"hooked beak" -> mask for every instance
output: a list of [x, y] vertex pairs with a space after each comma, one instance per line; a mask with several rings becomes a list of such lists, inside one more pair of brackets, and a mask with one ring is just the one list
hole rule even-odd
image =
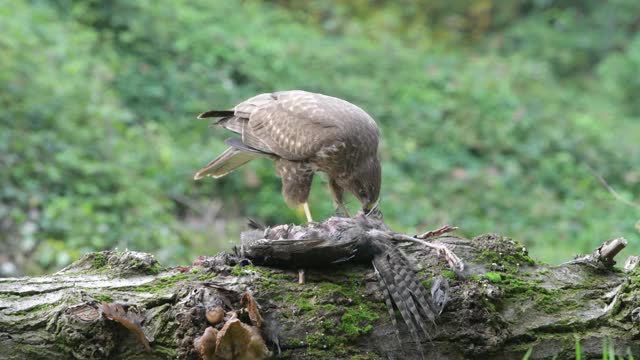
[[379, 203], [379, 199], [374, 203], [370, 203], [364, 206], [363, 209], [365, 216], [367, 216], [378, 211]]

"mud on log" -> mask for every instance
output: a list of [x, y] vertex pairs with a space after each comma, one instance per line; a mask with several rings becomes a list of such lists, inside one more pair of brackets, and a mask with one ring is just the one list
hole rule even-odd
[[[198, 358], [194, 343], [210, 325], [207, 321], [207, 311], [220, 307], [239, 318], [243, 317], [243, 294], [250, 293], [257, 300], [264, 322], [261, 333], [275, 357], [287, 359], [420, 359], [416, 346], [420, 346], [428, 359], [494, 358], [519, 359], [532, 347], [531, 359], [572, 358], [577, 336], [585, 357], [601, 357], [603, 339], [613, 339], [618, 355], [640, 354], [640, 275], [631, 261], [624, 272], [612, 267], [612, 247], [619, 250], [621, 239], [605, 244], [592, 254], [558, 266], [537, 263], [528, 256], [525, 248], [508, 238], [492, 234], [465, 239], [445, 234], [429, 239], [436, 248], [398, 240], [396, 246], [419, 266], [416, 275], [428, 290], [439, 275], [448, 278], [448, 301], [430, 334], [430, 339], [415, 345], [403, 321], [399, 321], [401, 344], [396, 337], [394, 325], [370, 262], [371, 254], [361, 254], [370, 247], [358, 247], [369, 237], [390, 242], [393, 234], [381, 223], [364, 223], [360, 220], [332, 218], [334, 222], [301, 227], [286, 227], [287, 251], [278, 252], [266, 232], [285, 231], [284, 227], [253, 230], [244, 234], [241, 253], [269, 266], [287, 264], [291, 269], [252, 265], [241, 257], [225, 254], [199, 258], [189, 267], [164, 268], [147, 253], [109, 251], [88, 254], [60, 272], [45, 277], [0, 279], [0, 358], [61, 359], [73, 358], [146, 359]], [[140, 336], [102, 313], [105, 304], [116, 304], [138, 321], [152, 350], [147, 352]], [[463, 271], [451, 271], [451, 258], [443, 257], [441, 244], [459, 256], [465, 265]], [[305, 285], [297, 285], [297, 266], [321, 266], [308, 271]], [[344, 246], [333, 247], [334, 254], [326, 258], [327, 251], [316, 251], [318, 246], [335, 245], [337, 241]], [[277, 256], [289, 256], [292, 246], [299, 252], [288, 261]], [[337, 258], [343, 260], [336, 264], [326, 264]], [[305, 258], [305, 248], [314, 255]]]

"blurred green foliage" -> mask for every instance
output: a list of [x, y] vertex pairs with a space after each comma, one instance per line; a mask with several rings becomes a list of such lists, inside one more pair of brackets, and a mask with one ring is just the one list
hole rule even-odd
[[[567, 260], [576, 252], [589, 252], [603, 240], [623, 235], [630, 240], [630, 252], [640, 253], [636, 225], [640, 211], [615, 200], [592, 173], [601, 175], [628, 201], [637, 201], [640, 190], [640, 76], [640, 2], [635, 0], [595, 1], [520, 0], [509, 2], [485, 0], [473, 1], [233, 1], [12, 0], [0, 8], [0, 160], [0, 250], [29, 274], [58, 268], [88, 251], [116, 247], [155, 252], [164, 263], [181, 263], [234, 244], [247, 216], [269, 223], [302, 222], [302, 215], [284, 205], [278, 180], [269, 161], [256, 162], [222, 179], [192, 182], [192, 173], [224, 149], [225, 132], [194, 119], [197, 113], [214, 108], [226, 108], [256, 93], [301, 88], [344, 98], [365, 108], [381, 124], [383, 171], [382, 209], [388, 223], [398, 231], [413, 233], [447, 223], [460, 226], [464, 236], [497, 231], [525, 242], [534, 257], [553, 262]], [[332, 214], [322, 180], [315, 182], [310, 204], [317, 219]]]

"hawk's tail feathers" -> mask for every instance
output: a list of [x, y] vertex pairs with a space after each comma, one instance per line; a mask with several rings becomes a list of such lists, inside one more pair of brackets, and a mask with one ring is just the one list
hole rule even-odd
[[197, 118], [198, 119], [210, 118], [215, 117], [225, 117], [232, 116], [234, 115], [234, 111], [228, 110], [212, 110], [205, 112], [198, 115]]
[[217, 178], [221, 177], [252, 160], [261, 156], [260, 154], [241, 150], [234, 147], [229, 147], [215, 159], [195, 173], [194, 180], [198, 180], [208, 176], [211, 176]]

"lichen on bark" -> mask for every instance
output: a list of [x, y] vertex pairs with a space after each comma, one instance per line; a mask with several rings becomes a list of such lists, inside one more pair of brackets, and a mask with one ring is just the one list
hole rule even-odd
[[[257, 266], [228, 254], [199, 258], [190, 266], [164, 269], [148, 254], [129, 252], [103, 252], [90, 254], [58, 273], [44, 277], [0, 279], [0, 347], [8, 358], [77, 358], [144, 359], [197, 358], [193, 342], [209, 327], [205, 314], [208, 309], [219, 306], [228, 310], [241, 308], [241, 295], [248, 290], [255, 297], [265, 322], [265, 339], [273, 352], [278, 353], [276, 342], [281, 346], [281, 359], [332, 358], [380, 359], [390, 354], [403, 359], [419, 358], [412, 340], [401, 323], [402, 344], [395, 338], [395, 329], [378, 288], [377, 279], [369, 264], [346, 263], [323, 269], [308, 269], [305, 285], [296, 284], [296, 270]], [[491, 234], [469, 239], [446, 235], [432, 240], [453, 250], [465, 263], [465, 272], [446, 272], [449, 265], [432, 250], [416, 244], [401, 245], [402, 250], [420, 266], [416, 271], [423, 283], [430, 286], [437, 274], [449, 277], [449, 300], [429, 341], [419, 344], [430, 358], [462, 359], [483, 357], [519, 359], [532, 347], [532, 360], [573, 355], [576, 337], [580, 338], [584, 357], [601, 355], [603, 339], [613, 338], [620, 355], [640, 353], [640, 273], [636, 270], [625, 273], [614, 268], [602, 270], [578, 262], [555, 266], [534, 262], [519, 243], [505, 237]], [[152, 349], [151, 354], [123, 327], [101, 316], [98, 303], [114, 302], [139, 312], [142, 317], [141, 325]]]

